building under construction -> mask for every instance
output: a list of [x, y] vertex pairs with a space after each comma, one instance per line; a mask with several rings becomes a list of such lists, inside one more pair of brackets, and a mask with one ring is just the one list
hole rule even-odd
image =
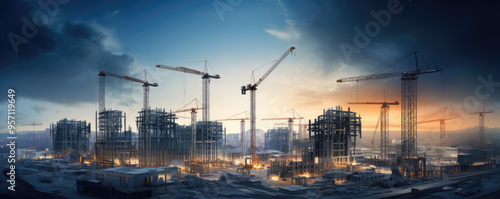
[[177, 128], [176, 132], [177, 136], [177, 146], [179, 158], [181, 160], [187, 160], [189, 159], [191, 155], [192, 133], [192, 126], [178, 125], [175, 127]]
[[171, 160], [179, 158], [177, 146], [177, 131], [175, 120], [175, 115], [162, 109], [158, 109], [143, 110], [139, 112], [139, 116], [135, 118], [139, 134], [138, 143], [139, 141], [139, 167], [160, 167], [169, 165]]
[[265, 150], [278, 150], [284, 153], [288, 153], [289, 149], [288, 142], [289, 144], [289, 132], [288, 128], [284, 127], [279, 127], [277, 128], [269, 129], [265, 135]]
[[85, 121], [68, 120], [67, 118], [58, 121], [55, 125], [53, 122], [50, 126], [50, 128], [52, 143], [52, 150], [57, 154], [61, 153], [69, 149], [73, 149], [83, 154], [89, 152], [90, 124]]
[[221, 160], [223, 158], [222, 151], [223, 142], [225, 135], [221, 122], [210, 121], [204, 122], [206, 121], [200, 121], [196, 123], [196, 137], [197, 145], [196, 143], [197, 149], [197, 160], [204, 162], [213, 162]]
[[314, 120], [314, 123], [309, 122], [309, 135], [314, 147], [313, 153], [314, 157], [318, 157], [319, 161], [326, 163], [330, 160], [341, 158], [340, 161], [347, 160], [347, 164], [351, 159], [347, 157], [353, 157], [354, 155], [356, 144], [356, 137], [361, 135], [361, 117], [356, 113], [350, 111], [349, 107], [347, 111], [343, 111], [339, 105], [336, 109], [323, 110], [323, 115], [318, 116], [318, 118]]
[[[361, 117], [356, 113], [349, 110], [343, 111], [341, 107], [337, 107], [333, 109], [324, 110], [322, 115], [318, 116], [313, 122], [309, 121], [309, 140], [305, 140], [295, 141], [296, 146], [295, 154], [285, 158], [279, 158], [271, 162], [269, 172], [283, 177], [289, 175], [295, 176], [306, 173], [323, 174], [326, 170], [330, 169], [346, 167], [354, 161], [356, 142], [357, 135], [361, 137]], [[296, 161], [290, 161], [294, 159]]]
[[102, 167], [112, 167], [113, 165], [132, 164], [131, 159], [136, 157], [136, 150], [132, 143], [132, 135], [131, 131], [123, 131], [123, 126], [126, 126], [126, 115], [122, 114], [122, 111], [114, 110], [99, 112], [99, 130], [95, 138], [95, 148], [94, 152], [96, 164]]

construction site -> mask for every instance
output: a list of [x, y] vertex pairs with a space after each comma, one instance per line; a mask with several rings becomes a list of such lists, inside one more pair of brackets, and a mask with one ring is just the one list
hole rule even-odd
[[[395, 77], [401, 78], [401, 101], [385, 101], [349, 102], [350, 107], [334, 106], [318, 112], [316, 118], [307, 120], [292, 109], [280, 117], [261, 119], [279, 127], [271, 128], [261, 135], [257, 135], [256, 91], [258, 87], [288, 55], [293, 55], [295, 47], [291, 47], [257, 80], [241, 87], [241, 94], [250, 94], [250, 117], [246, 116], [247, 111], [222, 119], [210, 120], [210, 79], [220, 79], [220, 75], [207, 73], [206, 62], [204, 72], [180, 66], [157, 65], [156, 68], [202, 76], [202, 101], [199, 107], [197, 98], [175, 111], [150, 107], [149, 102], [150, 87], [159, 87], [157, 83], [103, 71], [99, 72], [99, 109], [96, 113], [96, 134], [93, 138], [93, 149], [89, 148], [91, 126], [84, 121], [62, 120], [50, 126], [53, 156], [64, 159], [44, 159], [25, 164], [32, 170], [55, 171], [65, 171], [65, 180], [76, 181], [78, 194], [101, 198], [116, 197], [120, 198], [157, 197], [191, 197], [195, 195], [204, 198], [239, 197], [295, 197], [299, 198], [336, 196], [345, 197], [366, 197], [376, 193], [392, 193], [405, 187], [426, 186], [442, 186], [444, 177], [457, 176], [463, 172], [471, 172], [495, 169], [497, 164], [498, 151], [487, 149], [484, 143], [484, 115], [493, 112], [484, 105], [482, 110], [470, 114], [479, 114], [479, 141], [475, 147], [466, 148], [446, 145], [445, 121], [459, 118], [457, 114], [447, 108], [442, 108], [425, 119], [417, 121], [417, 80], [420, 75], [441, 72], [439, 67], [422, 70], [417, 63], [414, 71], [341, 78], [336, 83], [354, 82]], [[136, 133], [126, 123], [126, 112], [106, 108], [105, 100], [106, 82], [108, 76], [138, 83], [143, 87], [143, 100], [142, 109], [135, 116]], [[417, 124], [440, 122], [439, 145], [426, 147], [417, 144]], [[363, 110], [358, 106], [376, 105], [381, 107], [373, 135], [367, 137], [362, 130]], [[389, 119], [390, 106], [401, 106], [401, 134], [397, 142], [391, 139]], [[240, 132], [227, 133], [223, 123], [240, 121]], [[64, 152], [71, 149], [79, 152], [80, 160], [69, 161]], [[178, 124], [178, 118], [189, 119], [190, 125]], [[358, 141], [371, 138], [371, 145], [360, 145]], [[250, 130], [245, 130], [245, 121], [250, 121]], [[202, 120], [197, 119], [198, 110], [202, 110]], [[184, 112], [190, 112], [190, 117], [179, 116]], [[262, 139], [263, 144], [257, 146], [257, 139]], [[417, 53], [413, 52], [407, 58], [413, 55], [417, 61]], [[237, 117], [244, 112], [246, 117]], [[435, 114], [443, 118], [434, 119]]]

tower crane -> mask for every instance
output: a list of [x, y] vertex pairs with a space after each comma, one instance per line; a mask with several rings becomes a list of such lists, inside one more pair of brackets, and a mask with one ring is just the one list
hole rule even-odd
[[421, 161], [417, 154], [417, 80], [419, 75], [434, 73], [442, 70], [437, 66], [431, 69], [424, 71], [418, 66], [417, 52], [414, 51], [399, 61], [393, 64], [394, 65], [399, 63], [414, 54], [416, 70], [412, 71], [408, 71], [392, 73], [379, 74], [375, 74], [364, 76], [351, 77], [338, 79], [336, 83], [340, 83], [364, 80], [380, 79], [394, 77], [401, 77], [401, 150], [402, 170], [403, 176], [408, 176], [412, 178], [416, 178], [424, 176], [424, 172], [420, 165]]
[[403, 159], [413, 159], [417, 158], [417, 127], [416, 123], [417, 117], [417, 80], [419, 75], [434, 73], [442, 70], [436, 65], [435, 68], [424, 71], [418, 66], [417, 52], [415, 51], [404, 58], [405, 59], [413, 54], [415, 58], [416, 70], [412, 71], [379, 74], [375, 74], [364, 76], [351, 77], [338, 79], [337, 83], [351, 82], [356, 81], [388, 78], [393, 77], [401, 77], [401, 122], [402, 152], [401, 154]]
[[[384, 161], [388, 159], [387, 153], [389, 140], [389, 112], [390, 106], [388, 105], [399, 105], [399, 101], [389, 102], [383, 101], [385, 102], [350, 102], [347, 104], [352, 104], [373, 105], [382, 105], [380, 111], [379, 121], [377, 122], [377, 126], [380, 122], [381, 143], [380, 141], [381, 159]], [[373, 144], [373, 138], [372, 140], [372, 146]]]
[[[33, 126], [33, 137], [35, 137], [35, 126], [39, 126], [43, 124], [39, 123], [37, 123], [33, 122], [33, 123], [22, 125], [23, 126]], [[37, 144], [37, 139], [35, 138], [33, 138], [34, 146], [32, 146], [36, 148]]]
[[293, 153], [292, 148], [293, 150], [292, 144], [293, 146], [293, 121], [296, 119], [305, 119], [302, 117], [291, 117], [287, 118], [265, 118], [261, 120], [287, 120], [288, 126], [288, 151], [291, 155]]
[[214, 120], [217, 121], [240, 121], [240, 133], [241, 147], [242, 151], [241, 156], [243, 160], [241, 161], [244, 162], [245, 150], [245, 120], [247, 120], [250, 118], [246, 117], [244, 118], [232, 118], [226, 119]]
[[[457, 119], [458, 117], [456, 114], [452, 115], [450, 115], [452, 116], [447, 118], [446, 112], [450, 112], [448, 108], [449, 107], [445, 107], [440, 109], [431, 115], [427, 118], [416, 123], [419, 124], [435, 122], [440, 122], [440, 144], [443, 145], [445, 144], [445, 132], [446, 134], [445, 127], [445, 121], [450, 120]], [[443, 111], [443, 113], [442, 118], [434, 119], [430, 119], [432, 116]]]
[[202, 95], [202, 108], [203, 106], [202, 114], [202, 118], [204, 122], [210, 121], [210, 102], [209, 104], [210, 96], [209, 90], [210, 88], [210, 80], [211, 78], [216, 79], [220, 79], [220, 77], [218, 74], [212, 75], [208, 74], [207, 69], [207, 62], [205, 59], [205, 72], [183, 67], [177, 67], [165, 65], [156, 65], [157, 68], [159, 68], [188, 73], [202, 76], [203, 84]]
[[477, 111], [469, 114], [478, 114], [479, 116], [479, 146], [481, 151], [480, 156], [482, 157], [480, 157], [482, 161], [485, 160], [484, 155], [484, 123], [485, 123], [484, 119], [485, 115], [489, 113], [493, 113], [493, 111], [491, 110], [489, 110], [485, 102], [482, 107]]
[[256, 124], [255, 122], [256, 118], [256, 92], [257, 88], [269, 75], [288, 55], [288, 54], [292, 54], [295, 49], [296, 48], [292, 46], [282, 55], [260, 79], [252, 85], [253, 84], [249, 84], [246, 86], [242, 86], [241, 89], [242, 94], [245, 95], [247, 90], [250, 90], [250, 144], [251, 160], [253, 165], [256, 165], [254, 161], [258, 161], [255, 156], [256, 156], [255, 142]]
[[[177, 113], [186, 112], [190, 111], [191, 113], [191, 157], [192, 161], [196, 161], [197, 157], [197, 151], [196, 142], [197, 144], [196, 135], [196, 120], [197, 122], [196, 115], [196, 110], [204, 109], [199, 107], [198, 106], [198, 101], [196, 98], [194, 99], [183, 107], [182, 107], [178, 110], [171, 112], [173, 113]], [[196, 102], [196, 107], [185, 109], [184, 108], [192, 102]]]
[[106, 110], [105, 107], [105, 76], [109, 76], [127, 80], [143, 84], [143, 90], [144, 88], [143, 97], [143, 107], [144, 111], [148, 110], [149, 108], [149, 86], [157, 87], [159, 85], [156, 83], [149, 83], [148, 81], [144, 81], [133, 77], [119, 75], [108, 72], [99, 71], [101, 72], [98, 74], [99, 78], [99, 112], [102, 112]]

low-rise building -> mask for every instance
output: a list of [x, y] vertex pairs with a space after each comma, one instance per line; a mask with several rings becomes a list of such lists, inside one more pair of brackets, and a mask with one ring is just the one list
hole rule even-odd
[[87, 180], [77, 180], [77, 192], [96, 197], [104, 198], [113, 196], [119, 198], [145, 198], [165, 194], [171, 192], [174, 185], [173, 181], [178, 178], [179, 171], [178, 167], [154, 167], [150, 168], [134, 167], [117, 167], [91, 171], [91, 179]]

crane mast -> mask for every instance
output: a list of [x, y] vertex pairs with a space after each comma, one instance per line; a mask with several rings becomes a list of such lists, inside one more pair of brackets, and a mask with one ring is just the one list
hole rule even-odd
[[296, 119], [305, 119], [302, 117], [298, 117], [300, 118], [294, 117], [290, 117], [292, 118], [265, 118], [261, 120], [287, 120], [288, 128], [288, 152], [291, 156], [293, 153], [293, 121]]
[[[206, 121], [210, 121], [210, 79], [220, 79], [220, 77], [218, 74], [212, 75], [208, 74], [207, 72], [203, 72], [196, 70], [184, 67], [177, 67], [165, 65], [156, 65], [157, 68], [167, 69], [170, 70], [187, 73], [202, 76], [202, 108], [203, 106], [202, 115], [202, 120], [206, 122]], [[205, 59], [205, 71], [207, 71], [207, 62]]]
[[386, 78], [400, 76], [401, 78], [401, 152], [401, 159], [404, 160], [403, 166], [403, 175], [412, 177], [413, 178], [417, 178], [426, 174], [418, 167], [420, 159], [417, 155], [417, 83], [418, 75], [438, 72], [442, 70], [437, 66], [433, 69], [428, 69], [427, 71], [423, 71], [418, 67], [417, 52], [411, 53], [415, 55], [416, 70], [407, 72], [397, 73], [376, 74], [365, 76], [352, 77], [339, 79], [337, 83], [349, 82], [354, 81], [376, 79]]
[[[445, 140], [445, 132], [446, 134], [445, 127], [445, 123], [447, 120], [451, 120], [456, 119], [459, 117], [456, 113], [453, 113], [449, 111], [448, 107], [445, 107], [440, 109], [427, 118], [418, 122], [418, 124], [436, 122], [440, 121], [440, 139], [439, 143], [440, 145], [444, 145], [446, 143]], [[428, 119], [431, 117], [435, 114], [440, 112], [443, 112], [442, 118], [441, 118], [430, 120]], [[446, 117], [446, 112], [449, 112], [451, 117]]]
[[484, 119], [485, 115], [489, 113], [493, 113], [493, 111], [489, 110], [488, 109], [486, 104], [483, 104], [482, 110], [477, 111], [469, 114], [478, 114], [479, 116], [479, 147], [481, 152], [480, 153], [480, 157], [481, 161], [484, 161], [486, 158], [485, 159], [484, 143], [485, 142], [484, 137], [484, 128], [485, 124]]
[[105, 76], [110, 76], [135, 82], [143, 84], [143, 108], [145, 111], [150, 108], [149, 107], [149, 86], [157, 87], [159, 85], [156, 83], [151, 83], [132, 77], [119, 75], [107, 72], [102, 71], [98, 74], [99, 78], [99, 111], [101, 112], [105, 111]]
[[287, 54], [292, 54], [295, 49], [296, 48], [292, 46], [279, 58], [263, 76], [256, 82], [253, 85], [249, 84], [246, 87], [244, 86], [241, 87], [241, 91], [243, 95], [245, 95], [247, 90], [250, 90], [250, 145], [250, 149], [252, 164], [254, 164], [255, 157], [256, 151], [255, 146], [256, 120], [256, 94], [257, 86], [264, 81], [275, 68], [289, 55]]
[[[197, 157], [197, 151], [196, 142], [197, 144], [196, 135], [196, 127], [197, 115], [196, 117], [197, 112], [196, 110], [204, 109], [199, 107], [198, 106], [198, 99], [195, 98], [184, 106], [177, 110], [172, 112], [173, 113], [177, 113], [186, 112], [190, 111], [191, 117], [191, 159], [192, 161], [196, 161]], [[196, 102], [196, 107], [189, 108], [187, 109], [183, 109], [186, 107], [193, 102]]]
[[[380, 143], [381, 159], [384, 161], [388, 160], [388, 155], [389, 131], [389, 114], [390, 106], [388, 105], [399, 105], [398, 101], [391, 102], [387, 102], [383, 101], [385, 102], [350, 102], [347, 104], [355, 104], [376, 105], [382, 105], [380, 111], [379, 121], [377, 122], [377, 126], [374, 128], [377, 128], [379, 123], [380, 123], [380, 127], [381, 139]], [[372, 140], [372, 146], [373, 144], [373, 138]], [[375, 131], [373, 136], [375, 136]]]
[[241, 154], [242, 162], [244, 162], [245, 158], [244, 159], [245, 151], [245, 120], [247, 120], [250, 118], [246, 117], [244, 118], [233, 118], [227, 119], [215, 120], [218, 121], [231, 121], [240, 120], [240, 135], [241, 147], [242, 151]]

